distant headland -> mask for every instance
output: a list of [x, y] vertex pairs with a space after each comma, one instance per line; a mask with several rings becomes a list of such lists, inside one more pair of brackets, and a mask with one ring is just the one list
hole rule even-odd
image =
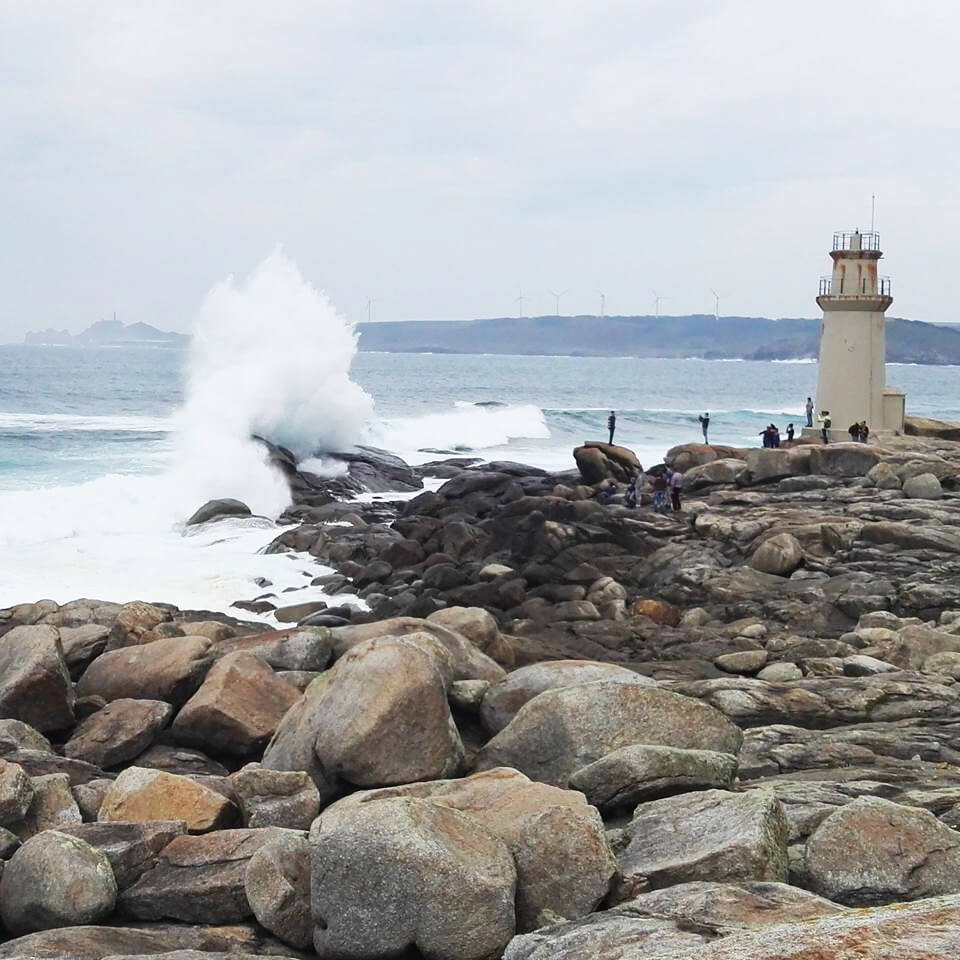
[[80, 333], [72, 334], [66, 330], [56, 330], [49, 328], [43, 331], [28, 332], [25, 336], [24, 343], [30, 345], [58, 345], [92, 347], [123, 345], [177, 346], [186, 345], [190, 338], [184, 334], [160, 330], [148, 324], [137, 322], [126, 324], [116, 320], [103, 320], [95, 323]]
[[[770, 318], [702, 315], [670, 316], [594, 316], [582, 315], [484, 319], [468, 321], [413, 321], [358, 324], [360, 351], [581, 356], [630, 356], [650, 358], [683, 358], [769, 360], [816, 359], [821, 320], [809, 318]], [[936, 365], [960, 364], [960, 328], [894, 318], [887, 319], [887, 361]]]

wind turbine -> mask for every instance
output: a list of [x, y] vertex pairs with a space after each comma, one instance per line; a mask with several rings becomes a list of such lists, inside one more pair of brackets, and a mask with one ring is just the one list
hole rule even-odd
[[660, 296], [654, 289], [653, 294], [654, 296], [655, 314], [658, 319], [660, 315], [660, 304], [662, 300], [667, 298]]
[[600, 316], [603, 317], [605, 316], [605, 295], [602, 291], [600, 294]]
[[524, 296], [521, 287], [519, 291], [519, 297], [515, 299], [519, 306], [519, 315], [522, 319], [525, 316], [524, 311]]
[[368, 323], [372, 322], [372, 307], [375, 301], [373, 298], [367, 298], [367, 321]]
[[716, 291], [711, 288], [710, 292], [712, 293], [715, 299], [715, 321], [719, 321], [719, 306], [720, 298]]
[[563, 295], [570, 291], [566, 289], [559, 292], [550, 291], [555, 298], [556, 311], [555, 315], [559, 317], [561, 315], [560, 310], [560, 300]]

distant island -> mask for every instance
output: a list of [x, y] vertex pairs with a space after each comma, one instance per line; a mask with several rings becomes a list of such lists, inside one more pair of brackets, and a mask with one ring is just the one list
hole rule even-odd
[[[485, 319], [466, 321], [413, 321], [358, 324], [360, 351], [478, 354], [552, 355], [596, 357], [601, 356], [769, 360], [795, 360], [817, 358], [820, 320], [811, 318], [716, 317], [702, 314], [683, 316], [551, 316]], [[892, 317], [887, 320], [887, 361], [937, 365], [960, 364], [960, 329]]]
[[160, 330], [148, 324], [137, 322], [126, 324], [116, 320], [103, 320], [95, 323], [80, 333], [72, 334], [66, 330], [50, 330], [30, 332], [25, 335], [24, 343], [30, 345], [62, 345], [92, 347], [141, 344], [139, 345], [173, 346], [187, 345], [190, 336], [184, 334]]

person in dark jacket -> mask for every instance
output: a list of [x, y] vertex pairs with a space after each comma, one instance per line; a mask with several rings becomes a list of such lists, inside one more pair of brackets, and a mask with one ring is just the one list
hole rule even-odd
[[808, 396], [805, 407], [807, 422], [807, 427], [812, 429], [813, 425], [814, 404], [811, 397]]
[[788, 442], [792, 442], [794, 438], [795, 431], [794, 426], [792, 422], [787, 425], [786, 432]]
[[867, 421], [861, 421], [859, 427], [860, 425], [860, 441], [863, 443], [867, 443], [869, 438], [870, 430], [866, 422]]
[[607, 425], [609, 433], [609, 444], [613, 444], [616, 425], [616, 417], [615, 412], [611, 410], [607, 421]]
[[859, 442], [861, 439], [861, 428], [859, 422], [854, 422], [848, 429], [848, 433], [850, 436], [852, 442]]
[[702, 429], [704, 443], [709, 445], [708, 436], [708, 432], [710, 421], [710, 417], [709, 412], [706, 412], [698, 418]]
[[683, 474], [679, 471], [673, 471], [670, 476], [669, 483], [673, 511], [678, 513], [681, 509], [681, 492], [684, 480]]

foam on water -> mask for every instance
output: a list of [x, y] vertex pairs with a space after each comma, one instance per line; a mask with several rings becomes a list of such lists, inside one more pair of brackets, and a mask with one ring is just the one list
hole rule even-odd
[[[156, 452], [162, 470], [154, 476], [111, 474], [85, 483], [4, 493], [0, 498], [0, 549], [12, 560], [0, 576], [0, 606], [47, 597], [62, 601], [85, 595], [121, 601], [148, 597], [190, 607], [227, 610], [231, 602], [261, 592], [252, 581], [263, 576], [274, 582], [273, 592], [303, 585], [322, 571], [310, 558], [257, 554], [278, 532], [273, 520], [291, 500], [285, 478], [267, 463], [264, 447], [249, 438], [259, 433], [303, 453], [354, 443], [373, 410], [372, 399], [348, 376], [357, 345], [353, 326], [337, 314], [327, 298], [303, 279], [294, 263], [276, 251], [239, 284], [230, 279], [212, 289], [198, 315], [189, 359], [185, 402], [173, 420], [173, 443]], [[9, 429], [21, 432], [170, 430], [172, 422], [155, 418], [4, 413]], [[196, 529], [182, 524], [201, 503], [216, 497], [232, 497], [244, 500], [261, 519], [223, 521]], [[290, 603], [312, 598], [310, 591], [287, 594]]]

